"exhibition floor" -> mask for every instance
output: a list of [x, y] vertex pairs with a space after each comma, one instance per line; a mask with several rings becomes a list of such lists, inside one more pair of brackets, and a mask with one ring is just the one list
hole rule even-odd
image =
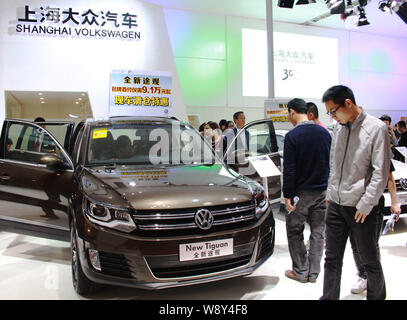
[[[82, 297], [76, 294], [72, 286], [69, 243], [20, 235], [0, 231], [0, 300], [24, 300], [28, 299], [41, 300], [115, 299], [136, 299], [197, 300], [205, 299], [238, 300], [316, 300], [321, 296], [323, 283], [323, 270], [316, 283], [308, 283], [304, 284], [291, 280], [284, 276], [284, 271], [291, 268], [291, 261], [288, 252], [284, 218], [282, 214], [276, 214], [276, 244], [273, 256], [252, 275], [244, 278], [236, 278], [199, 285], [175, 288], [158, 291], [148, 291], [119, 287], [106, 287], [102, 292], [90, 296]], [[395, 233], [382, 236], [380, 240], [382, 263], [385, 274], [387, 289], [387, 300], [407, 300], [407, 277], [405, 271], [407, 267], [407, 218], [401, 218], [395, 227]], [[356, 279], [356, 272], [349, 242], [345, 254], [342, 280], [341, 299], [348, 300], [362, 300], [366, 298], [365, 293], [359, 295], [351, 294], [350, 289]]]

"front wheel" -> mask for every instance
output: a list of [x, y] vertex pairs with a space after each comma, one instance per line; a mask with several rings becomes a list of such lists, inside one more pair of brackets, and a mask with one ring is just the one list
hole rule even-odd
[[79, 256], [79, 252], [78, 247], [76, 236], [76, 228], [74, 223], [72, 219], [70, 229], [70, 233], [71, 255], [72, 279], [74, 288], [77, 293], [81, 295], [86, 294], [92, 293], [96, 292], [100, 290], [102, 286], [99, 284], [92, 281], [88, 279], [84, 273], [83, 273]]

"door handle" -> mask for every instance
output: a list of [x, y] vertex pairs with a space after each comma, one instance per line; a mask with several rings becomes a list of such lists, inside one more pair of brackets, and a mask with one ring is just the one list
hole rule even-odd
[[9, 175], [5, 174], [0, 176], [0, 181], [9, 181], [11, 179]]

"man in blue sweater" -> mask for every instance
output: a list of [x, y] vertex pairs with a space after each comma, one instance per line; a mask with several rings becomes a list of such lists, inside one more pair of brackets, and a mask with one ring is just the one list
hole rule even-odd
[[[329, 175], [329, 160], [331, 137], [327, 130], [311, 121], [307, 118], [307, 106], [304, 100], [296, 98], [289, 101], [288, 106], [289, 119], [295, 128], [286, 134], [284, 144], [283, 194], [287, 211], [286, 224], [289, 252], [292, 260], [292, 270], [286, 270], [285, 275], [294, 280], [301, 282], [315, 282], [320, 272], [320, 266], [324, 245], [325, 224], [324, 219], [326, 208], [325, 198]], [[308, 253], [304, 241], [304, 223], [309, 222], [311, 233], [309, 240], [310, 245]], [[298, 197], [299, 201], [295, 204], [293, 201], [294, 197]]]

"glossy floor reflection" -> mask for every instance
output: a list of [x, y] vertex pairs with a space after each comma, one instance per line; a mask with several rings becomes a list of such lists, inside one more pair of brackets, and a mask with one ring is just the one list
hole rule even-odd
[[[20, 235], [0, 231], [0, 300], [24, 300], [29, 299], [66, 300], [89, 299], [124, 299], [201, 300], [205, 299], [242, 300], [250, 299], [259, 300], [316, 300], [322, 295], [323, 272], [315, 284], [309, 283], [303, 284], [289, 279], [284, 276], [284, 270], [291, 268], [291, 261], [288, 252], [284, 218], [283, 214], [276, 214], [276, 242], [274, 255], [251, 276], [231, 279], [199, 285], [152, 291], [108, 286], [100, 293], [84, 297], [77, 295], [72, 287], [69, 243]], [[401, 218], [395, 227], [395, 233], [382, 236], [380, 240], [382, 263], [386, 278], [387, 294], [387, 300], [407, 300], [407, 277], [405, 273], [407, 269], [407, 218]], [[356, 272], [350, 247], [348, 242], [344, 262], [341, 291], [341, 299], [350, 300], [365, 300], [365, 294], [356, 295], [350, 293], [350, 288], [356, 280]], [[308, 228], [305, 235], [308, 237]]]

